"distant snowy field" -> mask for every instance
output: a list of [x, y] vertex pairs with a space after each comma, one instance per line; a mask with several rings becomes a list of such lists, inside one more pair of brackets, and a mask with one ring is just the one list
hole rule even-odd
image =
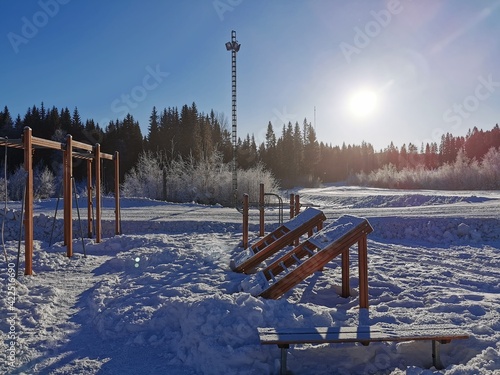
[[[430, 342], [374, 343], [367, 347], [356, 344], [294, 346], [289, 350], [288, 367], [295, 374], [319, 375], [324, 374], [500, 374], [500, 192], [409, 191], [342, 187], [297, 190], [303, 203], [313, 204], [323, 210], [329, 220], [348, 214], [366, 217], [375, 229], [368, 237], [369, 275], [369, 312], [359, 310], [356, 252], [352, 251], [351, 298], [344, 299], [337, 294], [341, 285], [339, 262], [334, 261], [320, 273], [313, 275], [279, 300], [265, 300], [240, 291], [240, 284], [247, 276], [230, 271], [229, 260], [241, 251], [241, 214], [234, 209], [193, 204], [173, 204], [142, 199], [125, 199], [122, 203], [123, 235], [113, 236], [113, 201], [105, 199], [103, 242], [85, 239], [85, 258], [75, 212], [74, 257], [68, 260], [61, 238], [62, 223], [57, 219], [53, 236], [55, 244], [49, 247], [56, 201], [36, 202], [34, 276], [21, 276], [14, 282], [7, 277], [12, 270], [2, 261], [0, 301], [0, 374], [275, 374], [279, 367], [279, 349], [275, 346], [260, 346], [256, 327], [352, 326], [358, 324], [406, 325], [411, 324], [443, 324], [456, 326], [468, 332], [471, 338], [441, 346], [444, 371], [432, 368]], [[4, 230], [9, 261], [16, 261], [20, 203], [11, 202]], [[266, 212], [266, 233], [277, 226], [277, 210]], [[257, 239], [258, 232], [256, 211], [252, 210], [250, 239]], [[14, 308], [9, 309], [13, 290], [16, 298]], [[24, 270], [23, 253], [19, 269]]]

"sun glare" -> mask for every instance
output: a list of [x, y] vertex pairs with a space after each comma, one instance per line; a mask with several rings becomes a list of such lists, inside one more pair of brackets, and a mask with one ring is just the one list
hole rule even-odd
[[368, 117], [373, 114], [377, 109], [378, 101], [378, 97], [376, 92], [372, 90], [366, 89], [362, 89], [351, 94], [348, 99], [348, 112], [356, 118], [360, 119], [364, 119]]

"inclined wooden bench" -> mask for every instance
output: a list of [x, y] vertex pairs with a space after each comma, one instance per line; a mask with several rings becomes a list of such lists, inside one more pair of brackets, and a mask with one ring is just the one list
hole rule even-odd
[[277, 299], [311, 275], [320, 270], [331, 260], [340, 255], [342, 259], [342, 298], [350, 296], [349, 275], [349, 250], [353, 245], [358, 244], [359, 292], [359, 302], [361, 308], [368, 308], [368, 271], [367, 248], [367, 235], [374, 230], [366, 219], [349, 215], [344, 215], [328, 224], [321, 230], [256, 273], [245, 280], [243, 289], [254, 295], [258, 295], [265, 298]]
[[303, 235], [307, 233], [312, 237], [314, 229], [321, 230], [326, 217], [322, 211], [312, 208], [307, 209], [263, 238], [251, 246], [248, 250], [243, 252], [230, 261], [230, 265], [231, 269], [236, 272], [251, 273], [255, 272], [256, 267], [270, 257], [285, 247], [296, 241]]
[[359, 342], [366, 346], [372, 342], [385, 342], [389, 341], [398, 342], [421, 340], [425, 340], [432, 341], [432, 358], [434, 367], [441, 370], [443, 366], [440, 359], [440, 344], [446, 344], [457, 339], [466, 339], [470, 337], [458, 328], [451, 326], [406, 326], [400, 327], [359, 326], [355, 327], [324, 327], [302, 328], [258, 328], [259, 336], [261, 345], [267, 345], [276, 344], [281, 350], [281, 361], [280, 374], [286, 374], [287, 364], [287, 350], [291, 344], [301, 344], [348, 343]]

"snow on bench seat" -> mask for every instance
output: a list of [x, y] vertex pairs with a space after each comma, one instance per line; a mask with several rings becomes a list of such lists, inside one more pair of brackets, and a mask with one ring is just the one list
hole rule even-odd
[[469, 335], [459, 328], [452, 326], [431, 325], [427, 326], [409, 325], [407, 326], [392, 326], [388, 327], [378, 326], [332, 327], [290, 328], [258, 328], [259, 337], [261, 345], [267, 345], [276, 344], [281, 350], [281, 374], [286, 374], [286, 356], [289, 345], [296, 344], [303, 344], [348, 343], [359, 342], [366, 346], [372, 342], [383, 342], [392, 341], [396, 342], [411, 341], [421, 341], [423, 340], [432, 341], [432, 354], [433, 364], [438, 370], [443, 368], [440, 358], [440, 344], [446, 344], [457, 339], [468, 339]]

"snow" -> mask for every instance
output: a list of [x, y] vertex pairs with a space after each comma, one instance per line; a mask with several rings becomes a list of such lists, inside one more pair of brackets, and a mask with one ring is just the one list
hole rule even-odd
[[321, 211], [317, 209], [310, 207], [305, 209], [305, 210], [301, 212], [291, 220], [285, 223], [284, 222], [284, 227], [288, 228], [291, 232], [292, 231], [298, 228], [302, 225], [315, 218], [320, 216], [321, 215]]
[[[452, 375], [500, 373], [500, 192], [460, 192], [410, 191], [340, 187], [297, 190], [302, 202], [316, 205], [331, 221], [347, 214], [366, 218], [375, 230], [368, 236], [369, 310], [359, 309], [356, 251], [351, 252], [351, 298], [339, 297], [341, 281], [339, 260], [334, 260], [320, 273], [316, 273], [278, 300], [266, 300], [241, 291], [246, 275], [230, 271], [229, 261], [242, 251], [241, 214], [234, 209], [193, 204], [174, 204], [143, 199], [124, 199], [122, 206], [123, 235], [113, 236], [113, 200], [105, 198], [103, 242], [85, 238], [85, 257], [75, 218], [74, 256], [68, 259], [62, 241], [62, 224], [58, 215], [53, 236], [54, 245], [49, 246], [55, 206], [54, 200], [35, 202], [34, 275], [12, 279], [13, 266], [2, 263], [0, 299], [0, 374], [274, 374], [279, 369], [279, 348], [259, 345], [257, 327], [295, 328], [321, 326], [345, 327], [363, 324], [391, 326], [424, 325], [447, 325], [468, 332], [470, 338], [441, 346], [441, 358], [446, 369], [439, 371], [432, 367], [431, 342], [373, 343], [366, 347], [358, 344], [298, 345], [289, 349], [288, 366], [295, 374], [448, 374]], [[9, 262], [14, 262], [17, 254], [20, 203], [10, 202], [5, 224], [6, 246]], [[279, 225], [275, 212], [267, 211], [266, 233]], [[258, 222], [256, 211], [252, 209], [250, 238], [257, 240]], [[20, 271], [25, 270], [22, 253]]]

